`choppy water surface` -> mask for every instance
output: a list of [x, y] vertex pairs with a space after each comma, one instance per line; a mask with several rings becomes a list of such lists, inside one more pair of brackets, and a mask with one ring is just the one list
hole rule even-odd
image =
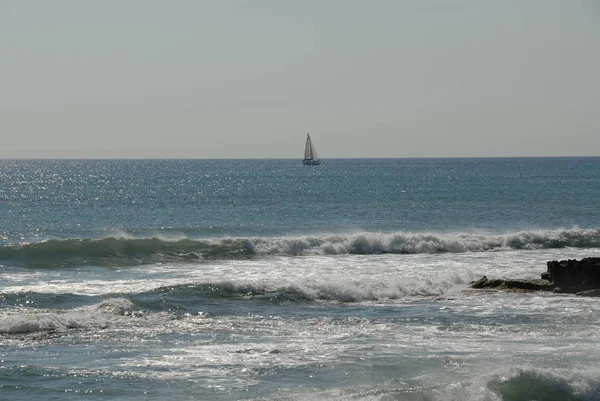
[[297, 160], [224, 160], [0, 161], [0, 275], [0, 398], [10, 400], [60, 400], [78, 397], [101, 400], [166, 399], [349, 400], [600, 400], [600, 306], [598, 299], [559, 294], [529, 294], [471, 291], [468, 282], [484, 275], [491, 277], [539, 278], [548, 260], [600, 256], [600, 159], [594, 158], [542, 159], [325, 160], [321, 166], [301, 166]]

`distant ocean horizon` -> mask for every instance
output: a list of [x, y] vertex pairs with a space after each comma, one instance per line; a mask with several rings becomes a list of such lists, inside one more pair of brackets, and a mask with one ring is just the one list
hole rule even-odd
[[[78, 160], [101, 161], [121, 160], [124, 161], [175, 161], [226, 160], [302, 160], [301, 158], [292, 156], [288, 157], [212, 157], [210, 158], [202, 157], [106, 157], [86, 157], [0, 157], [0, 160], [20, 160], [24, 161], [31, 160], [66, 161]], [[412, 157], [408, 156], [400, 157], [379, 157], [373, 156], [355, 157], [349, 156], [320, 158], [321, 161], [334, 160], [405, 160], [468, 159], [575, 159], [600, 158], [600, 155], [553, 156], [548, 156], [418, 156]]]
[[99, 400], [169, 399], [260, 400], [600, 400], [600, 305], [597, 299], [550, 293], [509, 293], [470, 290], [468, 283], [482, 277], [538, 279], [549, 261], [600, 256], [600, 156], [578, 157], [357, 158], [323, 158], [320, 166], [303, 166], [299, 158], [247, 159], [0, 159], [0, 373], [0, 398], [12, 400], [61, 400], [78, 396]]

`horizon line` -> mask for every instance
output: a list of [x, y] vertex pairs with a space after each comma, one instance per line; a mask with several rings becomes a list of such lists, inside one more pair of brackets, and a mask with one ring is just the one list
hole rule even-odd
[[[251, 158], [241, 157], [212, 157], [208, 158], [202, 157], [47, 157], [0, 157], [0, 160], [301, 160], [301, 158], [295, 157], [271, 157], [259, 158], [255, 157]], [[321, 158], [321, 161], [332, 160], [342, 160], [379, 159], [383, 160], [406, 159], [534, 159], [553, 158], [557, 159], [562, 158], [599, 158], [600, 155], [564, 155], [562, 156], [425, 156], [391, 157], [337, 157]]]

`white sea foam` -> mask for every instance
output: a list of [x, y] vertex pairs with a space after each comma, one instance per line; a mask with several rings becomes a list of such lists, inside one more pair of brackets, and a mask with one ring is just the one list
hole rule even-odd
[[573, 228], [569, 230], [541, 230], [502, 234], [448, 233], [375, 233], [369, 232], [349, 234], [291, 237], [264, 237], [214, 238], [191, 239], [178, 237], [169, 239], [153, 237], [149, 238], [111, 237], [95, 239], [56, 239], [31, 243], [0, 246], [0, 259], [8, 266], [44, 269], [62, 267], [97, 266], [112, 268], [121, 268], [142, 265], [167, 264], [194, 264], [199, 261], [234, 260], [248, 257], [334, 255], [417, 254], [495, 253], [500, 251], [568, 249], [574, 247], [592, 251], [600, 249], [600, 230]]
[[[458, 379], [454, 376], [440, 371], [409, 378], [399, 378], [375, 385], [351, 385], [320, 390], [312, 388], [310, 390], [300, 389], [293, 391], [282, 391], [270, 399], [280, 401], [333, 400], [380, 401], [391, 399], [409, 400], [462, 401], [500, 401], [507, 399], [548, 399], [575, 399], [585, 401], [597, 401], [600, 395], [600, 384], [598, 371], [569, 371], [553, 369], [504, 367], [497, 369], [492, 368], [492, 372], [485, 372], [471, 378]], [[505, 385], [497, 386], [500, 381]]]
[[103, 329], [109, 326], [116, 316], [134, 315], [139, 309], [130, 300], [119, 298], [105, 300], [95, 305], [75, 308], [71, 310], [57, 311], [42, 309], [32, 309], [16, 308], [3, 310], [0, 320], [0, 333], [9, 334], [22, 334], [38, 332], [59, 332], [71, 329], [99, 328]]
[[[58, 294], [63, 293], [86, 295], [131, 294], [149, 291], [165, 286], [214, 284], [253, 289], [264, 292], [282, 292], [291, 291], [312, 300], [371, 301], [390, 299], [400, 299], [406, 296], [447, 296], [458, 293], [467, 288], [469, 282], [482, 276], [505, 278], [538, 278], [546, 269], [546, 260], [574, 258], [583, 256], [579, 248], [560, 249], [524, 250], [507, 252], [446, 254], [442, 257], [432, 254], [315, 255], [291, 258], [282, 256], [241, 260], [203, 262], [198, 264], [165, 264], [131, 267], [118, 270], [89, 267], [77, 269], [82, 273], [66, 276], [59, 270], [53, 270], [43, 273], [37, 270], [4, 270], [4, 293], [20, 293], [33, 292]], [[600, 249], [587, 249], [584, 256], [600, 256]]]
[[59, 331], [64, 331], [70, 329], [74, 329], [85, 328], [93, 326], [102, 328], [107, 326], [107, 317], [96, 314], [91, 314], [79, 311], [64, 312], [34, 311], [36, 312], [29, 311], [17, 313], [4, 312], [0, 319], [0, 333], [5, 334], [22, 334], [38, 332]]
[[428, 254], [496, 251], [520, 249], [530, 250], [560, 248], [568, 247], [595, 248], [600, 247], [600, 229], [582, 229], [575, 227], [568, 230], [535, 230], [501, 234], [482, 233], [478, 234], [461, 232], [453, 233], [366, 233], [297, 237], [265, 238], [255, 238], [251, 239], [255, 251], [260, 254], [287, 255], [326, 254], [379, 254], [384, 253], [417, 254], [424, 253]]

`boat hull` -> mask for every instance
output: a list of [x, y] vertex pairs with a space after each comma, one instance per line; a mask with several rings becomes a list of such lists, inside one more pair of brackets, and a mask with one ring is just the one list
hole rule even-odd
[[318, 160], [308, 159], [304, 159], [302, 162], [303, 165], [319, 165], [320, 163], [320, 161]]

